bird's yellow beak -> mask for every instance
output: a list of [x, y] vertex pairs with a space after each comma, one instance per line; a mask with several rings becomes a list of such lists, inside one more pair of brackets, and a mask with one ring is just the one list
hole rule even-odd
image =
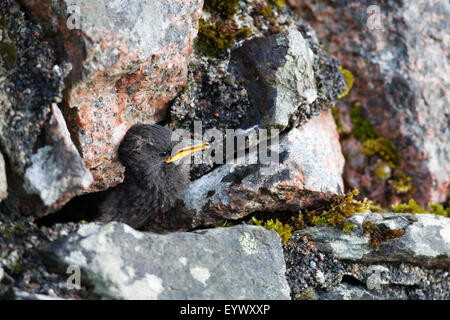
[[173, 157], [169, 156], [165, 163], [169, 163], [183, 158], [199, 151], [205, 150], [205, 149], [209, 148], [209, 143], [207, 142], [204, 142], [197, 144], [180, 149]]

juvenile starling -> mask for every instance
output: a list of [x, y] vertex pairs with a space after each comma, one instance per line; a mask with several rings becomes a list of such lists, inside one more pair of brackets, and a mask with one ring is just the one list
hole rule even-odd
[[117, 221], [125, 223], [136, 229], [158, 231], [168, 230], [170, 219], [181, 219], [181, 216], [172, 217], [171, 212], [179, 212], [183, 202], [184, 192], [189, 183], [189, 166], [180, 164], [178, 160], [209, 147], [207, 142], [194, 145], [183, 148], [177, 148], [178, 141], [171, 141], [171, 131], [167, 128], [158, 125], [136, 124], [129, 129], [119, 147], [118, 152], [118, 159], [125, 167], [125, 177], [122, 183], [113, 188], [100, 192], [83, 195], [73, 199], [59, 212], [40, 219], [38, 225], [51, 225], [57, 222], [62, 222], [86, 220], [91, 221]]
[[171, 140], [171, 131], [167, 128], [157, 125], [136, 124], [129, 129], [119, 147], [118, 154], [119, 160], [125, 167], [125, 178], [123, 183], [112, 189], [101, 203], [99, 207], [100, 216], [95, 220], [100, 221], [117, 221], [125, 223], [136, 229], [145, 228], [156, 216], [168, 213], [182, 203], [184, 192], [189, 183], [189, 166], [177, 164], [178, 160], [194, 153], [208, 148], [208, 143], [202, 143], [177, 150], [172, 150], [180, 142]]

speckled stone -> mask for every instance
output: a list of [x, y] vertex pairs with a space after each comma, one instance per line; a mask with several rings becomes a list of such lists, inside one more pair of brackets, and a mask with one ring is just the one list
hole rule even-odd
[[[436, 268], [423, 267], [413, 263], [395, 261], [391, 262], [362, 262], [350, 261], [344, 257], [339, 258], [333, 252], [321, 253], [321, 246], [317, 246], [315, 241], [308, 240], [307, 236], [303, 236], [299, 233], [295, 233], [283, 248], [286, 262], [286, 274], [293, 299], [309, 300], [313, 299], [324, 300], [383, 300], [387, 299], [422, 300], [448, 300], [450, 296], [450, 280], [449, 276], [450, 266], [446, 265]], [[329, 229], [323, 231], [325, 236]], [[315, 266], [311, 267], [312, 261]]]
[[303, 1], [289, 0], [289, 4], [316, 30], [319, 38], [331, 54], [337, 57], [347, 69], [351, 70], [355, 77], [354, 85], [348, 97], [337, 106], [344, 118], [349, 114], [350, 104], [354, 101], [361, 102], [363, 116], [373, 124], [378, 134], [391, 140], [395, 143], [402, 158], [398, 168], [412, 178], [415, 190], [409, 193], [399, 193], [385, 181], [381, 182], [374, 175], [370, 159], [358, 157], [359, 146], [350, 138], [343, 141], [344, 152], [358, 158], [346, 162], [345, 179], [350, 186], [358, 186], [363, 195], [386, 204], [406, 201], [413, 196], [421, 206], [431, 202], [444, 202], [448, 196], [448, 188], [450, 181], [450, 123], [449, 102], [450, 82], [448, 60], [450, 41], [448, 22], [450, 18], [450, 5], [447, 0], [393, 1]]
[[63, 81], [65, 69], [57, 64], [55, 50], [44, 37], [44, 28], [38, 22], [29, 20], [14, 0], [1, 1], [0, 10], [5, 22], [0, 28], [1, 34], [1, 42], [15, 48], [17, 58], [11, 66], [0, 60], [0, 143], [3, 155], [7, 164], [8, 186], [8, 198], [2, 201], [2, 213], [20, 213], [26, 215], [40, 216], [59, 207], [69, 199], [89, 186], [92, 181], [91, 173], [87, 170], [72, 141], [62, 114], [57, 105], [62, 99]]
[[[94, 182], [89, 190], [94, 191], [105, 189], [123, 180], [123, 168], [115, 158], [116, 149], [128, 128], [137, 122], [154, 123], [165, 118], [169, 101], [176, 96], [187, 80], [187, 67], [202, 10], [203, 0], [168, 0], [124, 1], [119, 0], [94, 2], [87, 0], [65, 1], [46, 1], [22, 1], [32, 15], [47, 20], [50, 29], [58, 34], [56, 40], [63, 50], [62, 56], [71, 64], [72, 68], [66, 80], [68, 88], [64, 98], [64, 112], [70, 129], [86, 165], [92, 171]], [[76, 14], [67, 10], [70, 5], [79, 9], [78, 27]]]
[[[322, 225], [305, 229], [298, 231], [299, 236], [307, 236], [316, 247], [323, 252], [331, 253], [339, 259], [365, 263], [392, 262], [400, 262], [411, 263], [428, 267], [439, 268], [450, 266], [450, 219], [439, 215], [427, 214], [375, 213], [358, 213], [344, 221], [354, 223], [351, 235], [329, 225]], [[404, 231], [401, 237], [380, 243], [379, 250], [374, 250], [369, 243], [370, 236], [363, 233], [363, 224], [367, 220], [373, 224], [386, 227], [391, 230], [400, 229]]]
[[264, 128], [269, 127], [275, 127], [281, 130], [287, 127], [293, 114], [304, 105], [311, 104], [317, 99], [317, 85], [315, 79], [313, 66], [315, 57], [307, 42], [295, 26], [291, 26], [279, 34], [248, 40], [231, 52], [230, 68], [240, 81], [245, 81], [251, 104], [250, 113], [247, 118], [247, 126], [258, 125]]
[[121, 299], [223, 299], [227, 300], [244, 299], [289, 299], [290, 292], [285, 276], [285, 266], [280, 238], [275, 232], [261, 227], [243, 225], [226, 228], [217, 228], [185, 233], [184, 232], [161, 235], [136, 231], [126, 225], [113, 222], [103, 225], [92, 223], [81, 226], [76, 233], [58, 241], [45, 250], [60, 264], [79, 266], [86, 280], [93, 284], [95, 293], [104, 298]]
[[[284, 136], [280, 137], [278, 149], [272, 148], [272, 153], [278, 152], [279, 156], [275, 166], [270, 169], [267, 164], [252, 164], [244, 165], [242, 159], [236, 159], [236, 164], [224, 164], [192, 183], [185, 195], [185, 203], [187, 209], [193, 217], [194, 223], [210, 223], [224, 218], [229, 219], [238, 219], [256, 211], [272, 211], [287, 210], [296, 212], [302, 207], [315, 204], [319, 201], [343, 192], [342, 170], [344, 165], [344, 161], [335, 124], [331, 114], [327, 111], [312, 119], [301, 127], [293, 129]], [[257, 152], [253, 150], [247, 158], [258, 157]]]

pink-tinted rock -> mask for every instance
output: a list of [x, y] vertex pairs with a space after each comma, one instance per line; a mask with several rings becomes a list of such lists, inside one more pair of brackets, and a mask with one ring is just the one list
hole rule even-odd
[[69, 1], [23, 0], [31, 15], [43, 18], [58, 35], [56, 41], [62, 50], [62, 57], [72, 64], [72, 69], [66, 80], [68, 87], [64, 95], [63, 110], [73, 139], [81, 153], [83, 160], [94, 176], [94, 182], [90, 189], [92, 191], [104, 189], [121, 181], [123, 168], [115, 159], [116, 149], [128, 128], [137, 122], [152, 123], [157, 122], [165, 118], [169, 101], [175, 97], [186, 81], [188, 60], [197, 31], [202, 5], [202, 0], [93, 1], [83, 0]]
[[[192, 183], [185, 196], [186, 207], [193, 217], [193, 226], [216, 222], [222, 219], [238, 219], [256, 211], [275, 211], [286, 210], [294, 212], [306, 206], [317, 204], [318, 201], [326, 199], [343, 191], [342, 173], [344, 164], [344, 160], [335, 123], [330, 112], [326, 111], [315, 117], [301, 127], [293, 129], [279, 139], [279, 168], [273, 172], [267, 171], [266, 165], [258, 164], [224, 164], [211, 172]], [[256, 157], [256, 151], [248, 157]]]
[[[355, 101], [361, 102], [362, 116], [372, 123], [378, 135], [389, 139], [396, 145], [401, 159], [394, 174], [401, 172], [412, 178], [413, 188], [408, 192], [402, 192], [392, 187], [388, 180], [381, 181], [373, 175], [378, 161], [368, 157], [346, 161], [345, 180], [351, 186], [358, 186], [364, 195], [387, 204], [393, 203], [413, 197], [422, 205], [432, 202], [442, 202], [446, 200], [450, 179], [450, 131], [449, 94], [450, 82], [448, 62], [450, 39], [448, 24], [450, 17], [450, 4], [446, 0], [405, 2], [393, 1], [376, 2], [372, 1], [343, 2], [319, 1], [301, 1], [289, 0], [289, 4], [306, 20], [311, 24], [330, 53], [336, 56], [346, 68], [351, 70], [355, 77], [355, 83], [349, 95], [338, 105], [338, 109], [345, 114], [350, 112], [350, 104]], [[356, 156], [355, 140], [343, 140], [344, 153], [351, 153]]]

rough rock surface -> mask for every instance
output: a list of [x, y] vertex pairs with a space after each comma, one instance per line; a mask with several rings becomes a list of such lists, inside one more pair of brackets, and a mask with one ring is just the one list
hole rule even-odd
[[0, 152], [0, 202], [7, 197], [7, 181], [5, 168], [5, 164], [4, 159], [2, 154]]
[[44, 32], [41, 26], [33, 21], [27, 20], [15, 1], [5, 1], [0, 4], [3, 22], [0, 26], [0, 33], [2, 48], [8, 48], [0, 63], [0, 143], [7, 166], [9, 198], [2, 202], [6, 212], [29, 214], [38, 216], [59, 206], [89, 185], [92, 179], [70, 138], [63, 116], [56, 105], [62, 98], [64, 70], [57, 65], [55, 50], [43, 37]]
[[[430, 214], [420, 214], [372, 213], [359, 213], [346, 220], [356, 225], [352, 230], [352, 234], [345, 233], [338, 229], [328, 225], [322, 225], [298, 231], [299, 235], [308, 237], [316, 248], [324, 252], [333, 253], [338, 259], [373, 263], [380, 262], [399, 262], [412, 263], [429, 267], [435, 267], [450, 266], [450, 219], [442, 216]], [[363, 223], [369, 221], [376, 226], [383, 226], [390, 230], [400, 229], [404, 231], [401, 237], [380, 243], [379, 250], [375, 250], [369, 243], [370, 235], [364, 233]]]
[[276, 233], [259, 227], [242, 225], [228, 228], [218, 228], [185, 233], [173, 233], [165, 235], [137, 232], [126, 225], [113, 222], [104, 225], [94, 224], [82, 225], [76, 233], [56, 242], [48, 249], [48, 253], [65, 265], [76, 265], [81, 268], [85, 280], [94, 285], [94, 291], [102, 297], [118, 299], [289, 299], [289, 290], [285, 276], [285, 267], [280, 239]]
[[257, 165], [256, 160], [258, 155], [256, 150], [249, 153], [247, 160], [255, 159], [254, 164], [245, 164], [245, 158], [237, 158], [235, 164], [224, 164], [206, 175], [192, 182], [185, 195], [185, 201], [186, 207], [194, 217], [194, 224], [215, 222], [219, 219], [237, 219], [256, 211], [277, 211], [282, 210], [297, 211], [301, 208], [343, 192], [342, 172], [344, 163], [335, 123], [330, 112], [324, 112], [299, 128], [293, 129], [280, 139], [278, 148], [271, 147], [271, 153], [278, 153], [279, 162], [274, 163], [274, 168], [260, 161]]
[[102, 190], [123, 180], [123, 168], [115, 158], [116, 148], [129, 127], [138, 122], [153, 123], [161, 120], [166, 116], [168, 103], [186, 83], [188, 58], [192, 50], [193, 40], [197, 34], [198, 20], [201, 14], [203, 1], [199, 0], [143, 1], [121, 1], [121, 0], [93, 2], [86, 0], [64, 1], [55, 2], [50, 0], [38, 1], [22, 1], [32, 16], [40, 18], [47, 22], [46, 27], [56, 34], [57, 45], [62, 48], [61, 59], [66, 59], [71, 65], [71, 71], [66, 79], [67, 87], [63, 102], [65, 115], [74, 140], [88, 169], [92, 172], [95, 179], [90, 191]]
[[439, 269], [431, 269], [405, 262], [386, 262], [364, 263], [340, 259], [333, 253], [324, 252], [305, 236], [295, 233], [284, 247], [288, 282], [291, 289], [292, 298], [302, 300], [336, 300], [364, 300], [371, 299], [384, 300], [388, 299], [401, 300], [448, 300], [450, 296], [450, 268], [448, 264]]
[[247, 115], [247, 127], [258, 125], [264, 128], [271, 127], [282, 129], [286, 128], [289, 124], [290, 117], [295, 113], [300, 106], [313, 103], [317, 97], [317, 91], [313, 68], [314, 60], [314, 54], [310, 48], [308, 43], [294, 25], [285, 31], [268, 37], [258, 38], [247, 41], [232, 51], [230, 65], [234, 73], [240, 81], [245, 81], [253, 113]]
[[30, 217], [26, 217], [6, 215], [0, 213], [0, 300], [7, 299], [56, 299], [60, 298], [69, 299], [86, 299], [90, 297], [96, 297], [90, 294], [88, 289], [82, 283], [78, 290], [72, 290], [67, 287], [67, 282], [68, 276], [65, 269], [58, 273], [49, 270], [44, 263], [46, 259], [43, 255], [38, 252], [39, 247], [47, 245], [53, 241], [66, 236], [77, 229], [77, 225], [72, 223], [55, 225], [50, 228], [39, 228], [35, 225]]
[[[338, 107], [344, 119], [350, 112], [350, 105], [354, 100], [361, 103], [363, 117], [370, 121], [379, 135], [389, 139], [397, 146], [401, 159], [397, 170], [412, 178], [414, 187], [407, 193], [394, 188], [386, 180], [380, 181], [374, 177], [375, 166], [370, 165], [368, 157], [346, 162], [345, 176], [346, 182], [351, 186], [358, 186], [362, 192], [370, 198], [389, 204], [413, 197], [423, 206], [430, 202], [442, 202], [446, 200], [450, 178], [450, 115], [448, 106], [450, 87], [448, 60], [450, 41], [448, 22], [450, 18], [450, 3], [445, 0], [430, 1], [426, 0], [414, 1], [299, 1], [291, 0], [287, 2], [316, 30], [319, 38], [330, 53], [337, 57], [355, 76], [354, 86], [349, 95]], [[361, 148], [350, 139], [343, 142], [344, 152], [355, 154]]]
[[[171, 110], [171, 128], [181, 128], [193, 130], [195, 121], [201, 121], [204, 129], [215, 129], [220, 134], [226, 136], [226, 129], [240, 129], [245, 130], [253, 127], [266, 128], [271, 126], [285, 129], [289, 125], [298, 126], [324, 110], [330, 109], [336, 101], [338, 94], [346, 89], [345, 81], [338, 69], [339, 62], [324, 51], [316, 37], [314, 32], [309, 26], [299, 24], [298, 19], [288, 7], [279, 8], [265, 0], [242, 1], [237, 7], [235, 15], [227, 22], [249, 32], [248, 38], [241, 40], [236, 40], [233, 47], [220, 56], [208, 56], [195, 45], [188, 74], [188, 84], [174, 101]], [[209, 164], [195, 165], [191, 171], [192, 177], [197, 178], [211, 170], [213, 166]], [[214, 21], [218, 24], [224, 21], [205, 10], [202, 18], [208, 23]], [[262, 92], [266, 94], [266, 88], [270, 88], [270, 99], [263, 104], [257, 95]], [[272, 10], [271, 19], [266, 19], [260, 11], [264, 6]], [[303, 77], [299, 78], [295, 70], [308, 76], [308, 85], [302, 89]], [[256, 67], [240, 70], [247, 62]], [[261, 54], [257, 57], [253, 55], [255, 45]], [[312, 87], [315, 94], [309, 94], [308, 87]]]

